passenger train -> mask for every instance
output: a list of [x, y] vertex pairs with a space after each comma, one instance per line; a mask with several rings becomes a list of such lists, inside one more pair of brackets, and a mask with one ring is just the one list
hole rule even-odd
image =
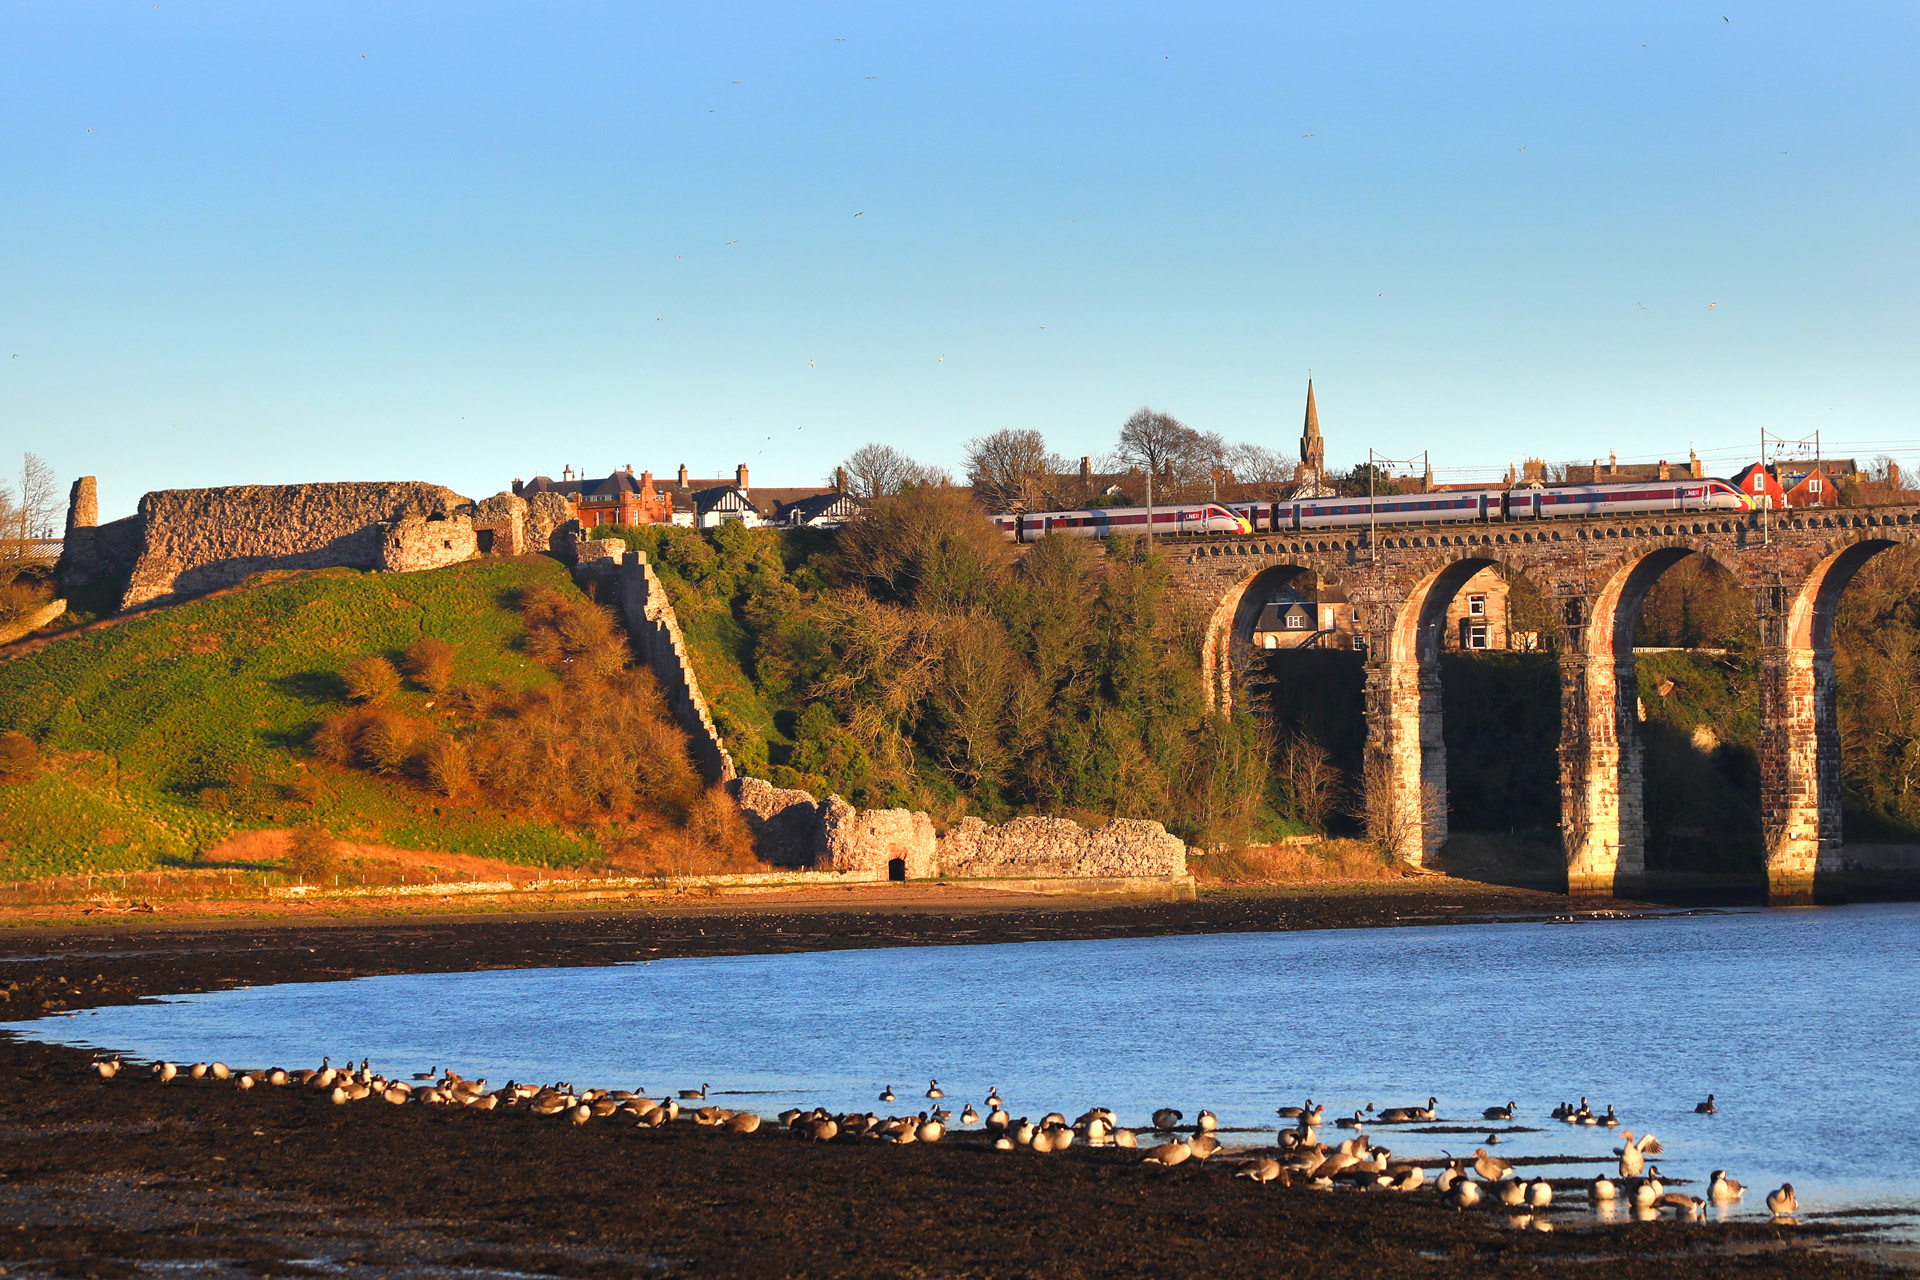
[[[1685, 479], [1539, 488], [1492, 488], [1376, 497], [1340, 497], [1272, 502], [1199, 503], [1152, 508], [1152, 532], [1157, 535], [1280, 532], [1309, 529], [1438, 523], [1513, 521], [1752, 509], [1752, 501], [1724, 479]], [[1137, 507], [999, 515], [990, 517], [1006, 539], [1031, 543], [1051, 532], [1090, 537], [1146, 533], [1148, 508]]]

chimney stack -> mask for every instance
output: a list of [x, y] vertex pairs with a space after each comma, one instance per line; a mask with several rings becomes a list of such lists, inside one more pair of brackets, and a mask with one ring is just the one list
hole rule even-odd
[[749, 489], [749, 473], [747, 465], [742, 463], [737, 466], [736, 475], [736, 486], [743, 491]]
[[1091, 457], [1083, 455], [1080, 461], [1080, 476], [1083, 482], [1091, 482], [1092, 473], [1091, 466]]
[[848, 491], [847, 474], [844, 465], [835, 469], [835, 491], [843, 494]]
[[688, 471], [687, 467], [683, 462], [678, 469], [678, 487], [685, 490], [688, 486]]

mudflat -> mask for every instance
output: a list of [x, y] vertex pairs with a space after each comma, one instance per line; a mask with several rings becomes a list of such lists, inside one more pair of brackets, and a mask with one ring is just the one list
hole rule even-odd
[[[1285, 1189], [1233, 1178], [1227, 1156], [1162, 1171], [1122, 1151], [996, 1152], [974, 1134], [900, 1147], [868, 1141], [804, 1142], [769, 1124], [753, 1135], [708, 1131], [683, 1120], [657, 1129], [494, 1111], [367, 1102], [337, 1107], [313, 1090], [180, 1080], [162, 1086], [137, 1067], [104, 1082], [91, 1074], [86, 1053], [0, 1036], [0, 1263], [17, 1275], [567, 1275], [1092, 1277], [1097, 1276], [1477, 1276], [1489, 1274], [1866, 1277], [1891, 1270], [1847, 1245], [1843, 1226], [1649, 1222], [1590, 1229], [1582, 1212], [1558, 1213], [1554, 1233], [1507, 1230], [1498, 1214], [1448, 1211], [1429, 1195]], [[769, 898], [541, 915], [441, 915], [178, 925], [163, 920], [0, 932], [0, 979], [7, 1018], [71, 1012], [158, 994], [385, 973], [604, 963], [677, 956], [1276, 929], [1363, 928], [1641, 908], [1442, 880], [1357, 887], [1203, 893], [1191, 902], [1085, 901], [891, 887], [815, 899]]]

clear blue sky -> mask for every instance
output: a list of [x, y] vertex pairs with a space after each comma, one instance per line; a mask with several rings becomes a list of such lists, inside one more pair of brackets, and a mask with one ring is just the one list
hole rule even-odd
[[1920, 8], [1913, 5], [1614, 4], [1032, 5], [276, 4], [269, 3], [0, 3], [0, 446], [40, 451], [62, 477], [98, 473], [104, 515], [124, 514], [146, 488], [315, 479], [423, 478], [481, 497], [537, 470], [751, 466], [760, 483], [810, 483], [868, 439], [951, 466], [969, 434], [1037, 426], [1063, 454], [1100, 451], [1142, 402], [1231, 437], [1293, 449], [1310, 368], [1333, 463], [1431, 448], [1437, 467], [1499, 469], [1517, 457], [1683, 456], [1690, 443], [1731, 471], [1763, 428], [1919, 461]]

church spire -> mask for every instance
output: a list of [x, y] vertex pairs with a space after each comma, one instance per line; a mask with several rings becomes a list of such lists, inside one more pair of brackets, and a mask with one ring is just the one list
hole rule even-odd
[[1319, 426], [1311, 377], [1308, 386], [1303, 434], [1300, 441], [1300, 458], [1303, 470], [1311, 471], [1316, 477], [1324, 473], [1324, 445]]

